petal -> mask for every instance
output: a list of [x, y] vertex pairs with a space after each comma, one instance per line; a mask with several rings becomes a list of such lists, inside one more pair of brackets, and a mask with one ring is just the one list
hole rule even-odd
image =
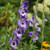
[[17, 45], [19, 45], [19, 40], [16, 40]]
[[25, 33], [25, 31], [23, 29], [22, 32], [23, 36]]
[[33, 32], [29, 32], [28, 35], [30, 37], [34, 36], [33, 35]]
[[34, 16], [32, 17], [33, 23], [35, 23], [35, 17]]
[[41, 28], [39, 26], [37, 31], [41, 32]]
[[12, 33], [15, 34], [17, 33], [17, 29]]
[[17, 23], [18, 26], [22, 25], [21, 24], [21, 20], [19, 19]]
[[12, 43], [12, 38], [10, 38], [9, 42]]
[[13, 47], [12, 50], [16, 50], [17, 49]]
[[36, 43], [36, 40], [33, 39], [33, 42]]
[[19, 8], [18, 12], [19, 14], [21, 10]]

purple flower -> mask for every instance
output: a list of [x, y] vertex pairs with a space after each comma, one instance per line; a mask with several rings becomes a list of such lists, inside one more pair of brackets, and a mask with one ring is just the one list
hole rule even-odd
[[38, 19], [37, 21], [38, 25], [39, 25]]
[[19, 20], [18, 19], [17, 25], [21, 27], [19, 28], [26, 30], [26, 29], [28, 26], [26, 22], [27, 21], [21, 20], [23, 21]]
[[34, 36], [33, 35], [33, 32], [29, 32], [28, 35], [30, 37]]
[[17, 49], [13, 47], [12, 50], [16, 50]]
[[38, 8], [38, 5], [37, 6]]
[[24, 10], [27, 14], [29, 11], [30, 10], [24, 9]]
[[39, 26], [37, 30], [39, 32], [41, 32], [41, 28]]
[[36, 10], [33, 12], [36, 13]]
[[27, 17], [27, 13], [22, 9], [20, 10], [19, 8], [18, 13], [22, 16], [23, 16]]
[[33, 39], [33, 41], [35, 44], [37, 39], [38, 40], [39, 39], [37, 31], [36, 32], [36, 33]]
[[22, 32], [23, 36], [25, 33], [25, 31], [23, 29]]
[[33, 23], [35, 23], [35, 18], [33, 16], [32, 19], [29, 20], [29, 26], [33, 27]]
[[39, 23], [38, 20], [35, 26], [35, 27], [39, 33], [40, 31], [41, 33], [41, 29], [42, 28], [38, 27]]
[[35, 26], [36, 29], [38, 29], [39, 22], [37, 21], [36, 25]]
[[29, 5], [29, 1], [25, 1], [27, 2], [23, 2], [21, 8], [28, 9]]
[[23, 36], [22, 35], [22, 31], [19, 29], [21, 28], [17, 29], [12, 33], [19, 37]]
[[37, 15], [38, 17], [38, 12]]
[[13, 41], [11, 38], [9, 41], [13, 50], [16, 50], [17, 49], [17, 45], [19, 45], [19, 40], [16, 40], [14, 37]]
[[35, 19], [33, 15], [32, 19], [28, 20], [32, 23], [35, 23]]
[[21, 40], [23, 38], [20, 36], [15, 36], [17, 40]]
[[19, 28], [20, 29], [16, 29], [13, 33], [15, 34], [16, 39], [21, 40], [22, 39], [22, 35], [26, 34], [25, 33], [25, 31]]
[[49, 20], [45, 19], [44, 18], [44, 22], [47, 22]]

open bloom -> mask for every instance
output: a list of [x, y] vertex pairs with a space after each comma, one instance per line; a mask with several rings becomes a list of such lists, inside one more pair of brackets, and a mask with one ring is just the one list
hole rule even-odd
[[22, 9], [19, 9], [18, 11], [21, 16], [23, 16], [27, 17], [27, 13]]
[[17, 45], [19, 45], [19, 40], [16, 40], [14, 37], [13, 41], [11, 38], [9, 41], [13, 50], [16, 50], [17, 49]]
[[50, 45], [46, 43], [48, 42], [45, 41], [41, 44], [45, 47], [50, 47]]
[[25, 31], [19, 28], [20, 29], [16, 29], [13, 33], [16, 35], [16, 39], [17, 39], [21, 40], [22, 38], [22, 34], [26, 33], [25, 32]]
[[17, 25], [21, 27], [19, 28], [26, 30], [26, 29], [28, 26], [26, 22], [27, 21], [21, 20], [23, 21], [19, 20], [18, 21]]
[[22, 33], [20, 29], [16, 29], [13, 33], [17, 35], [18, 37], [22, 36]]

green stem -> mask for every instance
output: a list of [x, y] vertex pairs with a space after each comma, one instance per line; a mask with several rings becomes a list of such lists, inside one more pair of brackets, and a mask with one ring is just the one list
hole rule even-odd
[[[42, 19], [43, 17], [42, 24], [43, 22], [42, 27], [42, 43], [44, 39], [43, 40], [44, 28], [45, 24], [44, 19], [45, 19], [44, 8], [45, 8], [44, 5], [44, 0], [43, 3], [43, 10]], [[41, 43], [41, 50], [42, 50], [43, 47]]]
[[21, 0], [20, 5], [20, 10], [22, 5], [23, 0]]

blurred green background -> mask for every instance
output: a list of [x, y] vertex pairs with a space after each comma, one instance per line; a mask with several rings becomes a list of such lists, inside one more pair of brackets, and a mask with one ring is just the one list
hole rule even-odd
[[[20, 8], [20, 1], [22, 0], [0, 0], [0, 50], [12, 50], [9, 43], [9, 40], [12, 36], [13, 31], [17, 28], [18, 28], [17, 24], [18, 18], [19, 20], [19, 15], [18, 11]], [[45, 22], [44, 35], [44, 41], [47, 41], [48, 44], [50, 44], [50, 0], [44, 0], [45, 8], [45, 18], [49, 21]], [[36, 0], [23, 0], [25, 1], [29, 1], [29, 6], [28, 11], [29, 9], [28, 18], [29, 18], [33, 16], [34, 15], [33, 11], [34, 13], [34, 10], [36, 10], [35, 6]], [[43, 0], [39, 0], [38, 7], [38, 16], [37, 20], [39, 21], [41, 27], [42, 23], [42, 17], [43, 5], [42, 6]], [[22, 46], [20, 45], [18, 48], [18, 50], [24, 50], [28, 50], [29, 46], [28, 48], [29, 43], [28, 46], [26, 41], [25, 43], [22, 39], [22, 42], [20, 44], [23, 44], [27, 46], [22, 47], [23, 45]], [[41, 34], [38, 36], [40, 37], [39, 42], [38, 40], [37, 45], [40, 49], [40, 47], [39, 47], [41, 44]], [[28, 40], [29, 42], [29, 39], [24, 40], [27, 41]], [[39, 44], [38, 46], [38, 41], [39, 43]], [[37, 48], [36, 50], [38, 50]], [[25, 35], [25, 37], [26, 37], [26, 36]], [[23, 37], [23, 39], [24, 39], [24, 38]], [[35, 49], [35, 46], [34, 47]], [[25, 49], [23, 49], [23, 48], [24, 48]], [[49, 48], [49, 50], [50, 50], [50, 49]]]

